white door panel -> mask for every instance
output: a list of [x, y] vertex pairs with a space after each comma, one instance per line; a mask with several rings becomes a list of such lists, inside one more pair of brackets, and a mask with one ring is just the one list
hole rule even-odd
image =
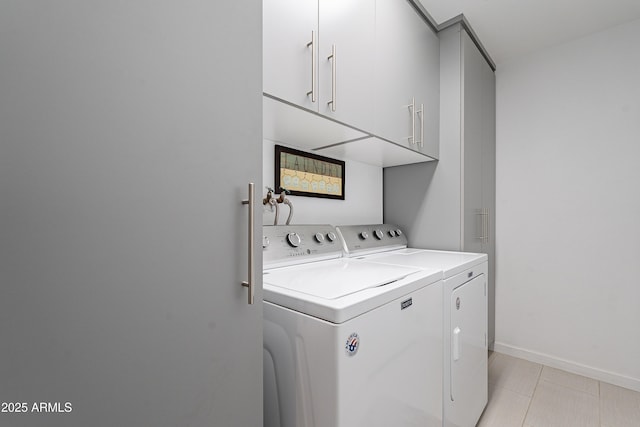
[[[451, 411], [451, 417], [449, 421], [458, 426], [472, 426], [477, 420], [472, 418], [481, 413], [487, 396], [487, 347], [486, 343], [487, 317], [486, 276], [482, 274], [460, 286], [452, 292], [450, 302], [450, 313], [451, 320], [449, 333], [451, 337], [450, 385], [450, 398], [457, 411]], [[483, 407], [478, 408], [481, 403]]]

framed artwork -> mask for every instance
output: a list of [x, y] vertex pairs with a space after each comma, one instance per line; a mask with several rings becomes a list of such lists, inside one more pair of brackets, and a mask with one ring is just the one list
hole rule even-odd
[[275, 145], [275, 189], [283, 188], [287, 190], [293, 195], [345, 200], [345, 162], [278, 145]]

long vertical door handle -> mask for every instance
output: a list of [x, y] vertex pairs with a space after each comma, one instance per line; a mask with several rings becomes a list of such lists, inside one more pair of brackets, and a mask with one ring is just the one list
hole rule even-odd
[[484, 242], [482, 243], [488, 243], [489, 237], [489, 212], [488, 208], [484, 208], [486, 209], [483, 209], [484, 213], [484, 221], [485, 225], [484, 230]]
[[483, 208], [482, 210], [483, 220], [483, 226], [482, 230], [483, 236], [482, 242], [484, 243], [486, 240], [486, 231], [487, 233], [486, 224], [486, 217], [487, 219], [486, 209]]
[[420, 140], [416, 143], [421, 146], [419, 147], [424, 147], [424, 104], [421, 104], [420, 109], [416, 111], [416, 115], [420, 115]]
[[248, 304], [254, 304], [255, 282], [254, 249], [254, 221], [255, 223], [254, 212], [255, 198], [254, 183], [248, 183], [248, 199], [242, 200], [242, 205], [247, 204], [249, 209], [248, 218], [248, 281], [242, 281], [242, 286], [248, 288]]
[[461, 330], [459, 327], [455, 327], [453, 331], [452, 356], [453, 361], [455, 361], [459, 360], [460, 356], [460, 351], [459, 338]]
[[488, 209], [481, 208], [483, 209], [477, 209], [476, 213], [476, 217], [479, 217], [479, 224], [476, 220], [476, 225], [480, 232], [480, 235], [475, 237], [483, 243], [488, 242]]
[[307, 47], [311, 47], [311, 53], [312, 57], [311, 66], [311, 91], [307, 92], [307, 96], [311, 95], [311, 100], [314, 104], [316, 101], [316, 91], [317, 69], [316, 40], [315, 35], [315, 31], [312, 31], [311, 40], [307, 45]]
[[480, 240], [482, 242], [484, 239], [484, 220], [483, 209], [476, 209], [476, 231], [477, 229], [476, 239]]
[[416, 143], [415, 136], [415, 98], [412, 98], [412, 103], [407, 105], [411, 114], [412, 131], [412, 135], [408, 137], [407, 137], [409, 141], [412, 145]]
[[336, 112], [336, 90], [337, 84], [336, 80], [337, 74], [337, 66], [336, 47], [333, 43], [331, 55], [326, 58], [332, 61], [332, 83], [331, 100], [326, 104], [331, 105], [331, 111]]
[[490, 208], [487, 208], [486, 211], [487, 213], [486, 218], [487, 224], [486, 243], [488, 244], [490, 240], [491, 227], [491, 223], [490, 219], [491, 217], [490, 212]]

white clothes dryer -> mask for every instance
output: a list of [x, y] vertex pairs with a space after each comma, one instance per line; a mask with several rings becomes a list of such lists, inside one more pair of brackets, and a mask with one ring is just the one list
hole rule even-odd
[[488, 258], [486, 254], [443, 251], [407, 248], [407, 238], [397, 226], [385, 224], [355, 226], [338, 226], [337, 230], [343, 242], [343, 249], [350, 258], [393, 265], [443, 270], [444, 282], [443, 290], [444, 327], [443, 331], [444, 349], [443, 413], [444, 425], [448, 427], [472, 427], [476, 425], [488, 401], [488, 353], [487, 340], [488, 318], [487, 282], [488, 272]]
[[442, 305], [442, 271], [368, 262], [362, 260], [343, 258], [342, 247], [334, 227], [327, 225], [290, 226], [263, 226], [264, 238], [264, 426], [269, 427], [333, 427], [442, 426]]

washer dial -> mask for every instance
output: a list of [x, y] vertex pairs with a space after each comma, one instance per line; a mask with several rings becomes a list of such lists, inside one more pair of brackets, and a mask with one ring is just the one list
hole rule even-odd
[[289, 244], [293, 247], [297, 247], [299, 246], [301, 242], [301, 238], [300, 237], [297, 233], [293, 232], [287, 234], [286, 239]]

